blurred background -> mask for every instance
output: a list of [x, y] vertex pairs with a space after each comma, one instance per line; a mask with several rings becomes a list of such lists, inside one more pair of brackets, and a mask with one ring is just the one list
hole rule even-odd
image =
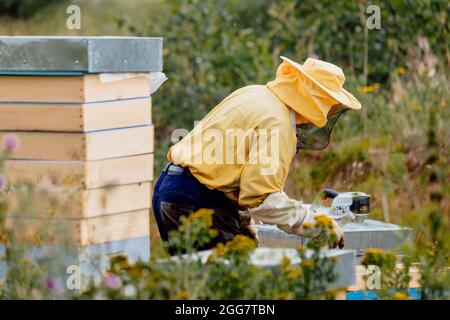
[[[331, 145], [323, 152], [301, 152], [292, 165], [285, 191], [292, 196], [310, 203], [321, 188], [330, 187], [341, 191], [354, 190], [367, 192], [372, 196], [372, 218], [415, 226], [418, 230], [416, 242], [420, 239], [420, 218], [431, 213], [448, 218], [450, 210], [450, 181], [449, 76], [450, 57], [448, 16], [450, 12], [448, 1], [442, 0], [377, 1], [251, 0], [184, 1], [180, 0], [93, 0], [75, 1], [53, 0], [0, 0], [0, 35], [123, 35], [164, 37], [164, 71], [169, 79], [153, 97], [157, 143], [155, 171], [156, 177], [164, 165], [172, 131], [177, 128], [191, 129], [195, 120], [199, 120], [228, 94], [242, 86], [250, 84], [263, 84], [274, 78], [280, 54], [302, 63], [309, 55], [341, 66], [347, 76], [346, 87], [362, 101], [363, 109], [359, 112], [349, 112], [340, 121], [334, 131]], [[66, 27], [67, 7], [72, 4], [80, 5], [81, 13], [81, 30], [70, 30]], [[381, 16], [380, 29], [369, 30], [366, 23], [371, 14], [366, 12], [369, 5], [379, 5]]]

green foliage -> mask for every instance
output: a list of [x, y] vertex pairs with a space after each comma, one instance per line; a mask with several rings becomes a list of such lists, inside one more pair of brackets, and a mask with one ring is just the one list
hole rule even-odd
[[[361, 262], [362, 266], [378, 266], [380, 269], [380, 288], [377, 288], [376, 293], [379, 299], [396, 299], [400, 296], [404, 296], [408, 297], [407, 291], [409, 287], [409, 283], [411, 279], [409, 273], [411, 265], [411, 259], [404, 257], [399, 259], [393, 252], [385, 252], [379, 249], [368, 249], [365, 254]], [[403, 263], [398, 265], [399, 261], [397, 260], [402, 260]], [[365, 277], [367, 282], [370, 275]]]
[[391, 90], [375, 96], [375, 92], [365, 95], [372, 97], [368, 106], [365, 131], [358, 127], [364, 122], [363, 112], [355, 112], [350, 116], [343, 117], [338, 124], [332, 138], [332, 145], [322, 152], [302, 152], [292, 166], [289, 185], [289, 190], [296, 189], [295, 196], [309, 202], [319, 190], [329, 187], [339, 190], [361, 190], [372, 195], [372, 212], [385, 211], [385, 216], [377, 214], [377, 218], [392, 219], [393, 222], [411, 224], [414, 220], [414, 210], [427, 207], [432, 197], [436, 200], [441, 199], [440, 204], [443, 213], [449, 213], [450, 203], [446, 200], [449, 196], [450, 167], [446, 164], [450, 161], [448, 123], [450, 119], [449, 99], [448, 94], [449, 88], [444, 75], [440, 73], [431, 77], [412, 73], [410, 79], [396, 79]]
[[445, 215], [441, 208], [435, 207], [430, 209], [428, 213], [422, 218], [421, 228], [419, 230], [419, 238], [416, 244], [415, 254], [415, 258], [419, 261], [421, 270], [421, 278], [420, 282], [421, 288], [421, 299], [450, 299], [450, 259], [449, 255], [450, 249], [450, 239], [448, 235], [449, 219], [448, 215]]
[[[159, 14], [151, 19], [147, 27], [138, 26], [126, 15], [118, 20], [118, 26], [136, 35], [164, 36], [164, 69], [170, 80], [154, 95], [158, 102], [154, 110], [157, 137], [162, 150], [157, 149], [156, 166], [157, 172], [163, 166], [171, 130], [182, 127], [191, 129], [194, 121], [203, 118], [205, 114], [231, 92], [245, 85], [258, 83], [263, 84], [274, 78], [280, 54], [301, 62], [312, 54], [343, 67], [347, 77], [346, 87], [360, 98], [364, 106], [362, 112], [350, 112], [338, 124], [335, 135], [338, 140], [364, 135], [378, 136], [398, 134], [398, 129], [421, 126], [426, 115], [416, 112], [425, 110], [420, 101], [431, 97], [425, 96], [410, 100], [406, 94], [393, 110], [385, 107], [392, 97], [385, 91], [399, 80], [411, 80], [417, 72], [424, 74], [445, 70], [449, 63], [448, 44], [447, 2], [442, 0], [370, 2], [364, 1], [343, 1], [285, 0], [277, 1], [261, 0], [241, 1], [237, 0], [191, 1], [171, 0], [162, 3]], [[379, 5], [381, 14], [381, 29], [366, 30], [366, 21], [369, 16], [365, 9], [370, 5]], [[419, 81], [430, 82], [426, 76]], [[402, 88], [410, 93], [410, 88]]]
[[327, 242], [327, 226], [318, 221], [318, 227], [323, 228], [321, 240], [308, 242], [307, 248], [298, 249], [301, 261], [300, 265], [292, 265], [289, 259], [285, 258], [279, 266], [272, 268], [258, 267], [251, 262], [251, 256], [256, 247], [255, 242], [246, 236], [239, 235], [225, 244], [220, 244], [211, 251], [208, 257], [191, 246], [211, 240], [215, 235], [211, 230], [213, 212], [209, 210], [199, 210], [183, 220], [183, 224], [179, 231], [171, 234], [171, 238], [181, 238], [172, 241], [172, 246], [179, 246], [174, 251], [187, 253], [183, 255], [153, 257], [149, 262], [138, 262], [131, 265], [124, 256], [115, 257], [111, 261], [111, 266], [100, 284], [94, 282], [77, 298], [140, 299], [308, 299], [333, 298], [333, 293], [327, 287], [335, 279], [334, 260], [322, 254], [323, 244]]
[[183, 215], [180, 219], [181, 225], [176, 231], [171, 232], [167, 246], [168, 249], [179, 254], [186, 253], [190, 253], [193, 248], [200, 248], [208, 243], [213, 238], [217, 235], [217, 231], [209, 228], [205, 228], [205, 226], [212, 226], [212, 218], [213, 210], [202, 209], [187, 217]]
[[[411, 280], [409, 272], [413, 262], [416, 262], [414, 266], [420, 270], [419, 290], [421, 299], [427, 300], [438, 299], [449, 299], [450, 295], [450, 259], [448, 253], [450, 249], [450, 240], [447, 233], [449, 225], [448, 217], [438, 208], [430, 208], [421, 212], [416, 212], [420, 227], [417, 231], [417, 238], [414, 245], [408, 249], [405, 248], [406, 255], [400, 258], [391, 252], [385, 252], [379, 249], [371, 249], [367, 250], [361, 262], [361, 264], [367, 267], [373, 265], [380, 267], [380, 272], [381, 288], [377, 288], [376, 293], [380, 299], [394, 299], [408, 297], [407, 293], [408, 285]], [[369, 275], [366, 280], [371, 276]]]
[[0, 15], [9, 15], [15, 17], [21, 17], [25, 18], [34, 15], [38, 11], [44, 8], [53, 3], [61, 2], [61, 0], [2, 0], [0, 3]]
[[13, 246], [6, 246], [4, 257], [0, 257], [0, 262], [6, 263], [9, 268], [5, 279], [3, 283], [0, 283], [0, 299], [50, 299], [52, 295], [51, 291], [46, 285], [45, 279], [46, 269], [45, 267], [25, 257], [22, 248], [17, 248]]
[[[250, 1], [228, 0], [202, 1], [198, 0], [171, 0], [161, 5], [166, 7], [159, 15], [151, 20], [147, 28], [139, 28], [127, 17], [119, 19], [119, 25], [138, 35], [160, 35], [164, 37], [165, 70], [170, 80], [158, 93], [158, 106], [155, 110], [157, 122], [165, 126], [192, 126], [192, 121], [201, 119], [206, 112], [232, 91], [247, 84], [264, 83], [273, 78], [279, 61], [279, 55], [285, 55], [301, 62], [312, 52], [322, 59], [343, 66], [347, 75], [365, 74], [369, 83], [385, 81], [393, 76], [393, 71], [399, 67], [416, 68], [416, 65], [410, 65], [414, 59], [420, 58], [420, 49], [417, 45], [419, 35], [428, 39], [431, 52], [448, 61], [448, 25], [445, 19], [448, 13], [447, 2], [442, 0], [416, 1], [395, 1], [372, 3], [345, 1], [284, 0], [275, 2], [267, 0]], [[369, 16], [365, 11], [369, 4], [379, 5], [381, 10], [381, 29], [365, 32], [366, 20]]]

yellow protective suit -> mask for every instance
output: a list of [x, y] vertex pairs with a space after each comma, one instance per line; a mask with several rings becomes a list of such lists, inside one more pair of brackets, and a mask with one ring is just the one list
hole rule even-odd
[[[284, 231], [313, 237], [315, 231], [301, 227], [303, 222], [314, 223], [314, 214], [300, 202], [289, 198], [283, 191], [290, 164], [295, 154], [296, 140], [295, 123], [312, 123], [320, 127], [326, 124], [328, 113], [332, 106], [339, 103], [321, 90], [310, 80], [304, 77], [289, 63], [283, 62], [278, 69], [276, 79], [265, 85], [253, 85], [242, 88], [232, 93], [206, 115], [187, 136], [170, 148], [167, 159], [177, 165], [189, 168], [196, 179], [209, 188], [220, 190], [237, 205], [243, 215], [249, 214], [254, 220], [270, 224], [275, 224]], [[334, 223], [337, 234], [343, 239], [342, 230]]]
[[[227, 197], [236, 202], [241, 209], [256, 207], [265, 199], [268, 194], [282, 190], [288, 173], [289, 167], [295, 152], [296, 140], [295, 130], [291, 124], [290, 115], [290, 110], [266, 85], [254, 85], [245, 87], [234, 92], [213, 109], [188, 135], [170, 149], [168, 155], [169, 161], [190, 169], [191, 173], [203, 184], [212, 189], [220, 189]], [[249, 164], [253, 149], [257, 141], [261, 139], [259, 133], [267, 135], [267, 145], [279, 148], [275, 152], [267, 153], [267, 160]], [[218, 156], [213, 152], [209, 152], [209, 148], [221, 139], [222, 135], [224, 142], [217, 144], [218, 153], [222, 152], [222, 156]], [[233, 156], [234, 161], [226, 161], [227, 156]], [[268, 174], [263, 174], [265, 168]], [[234, 138], [241, 135], [240, 139]]]
[[[312, 81], [304, 77], [289, 63], [283, 62], [278, 69], [276, 79], [265, 86], [261, 85], [247, 86], [232, 93], [211, 111], [188, 135], [169, 150], [168, 157], [169, 161], [188, 168], [199, 181], [211, 189], [218, 189], [223, 192], [232, 200], [237, 202], [240, 208], [250, 208], [258, 206], [266, 198], [268, 194], [282, 190], [288, 173], [289, 167], [295, 152], [296, 141], [295, 128], [290, 114], [293, 109], [296, 124], [311, 122], [320, 127], [325, 126], [328, 112], [338, 102], [317, 88]], [[275, 146], [279, 149], [267, 155], [267, 159], [254, 164], [243, 161], [220, 161], [228, 154], [238, 155], [247, 162], [252, 153], [251, 142], [259, 141], [258, 135], [263, 129], [268, 138], [267, 146]], [[238, 134], [238, 130], [243, 130], [247, 138], [236, 142], [231, 150], [230, 133]], [[223, 157], [216, 157], [216, 149], [221, 149]], [[261, 174], [262, 170], [270, 171], [272, 166], [272, 174]], [[222, 136], [222, 146], [215, 143]]]

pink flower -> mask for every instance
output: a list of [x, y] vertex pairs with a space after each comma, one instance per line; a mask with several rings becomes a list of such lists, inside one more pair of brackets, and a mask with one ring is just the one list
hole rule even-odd
[[3, 190], [3, 189], [6, 185], [6, 180], [5, 176], [4, 176], [0, 174], [0, 191]]
[[103, 280], [106, 286], [110, 288], [111, 289], [116, 290], [120, 288], [122, 284], [121, 279], [115, 275], [110, 273], [106, 273], [108, 274], [104, 275]]
[[3, 144], [3, 148], [7, 151], [13, 151], [19, 148], [19, 140], [17, 136], [13, 134], [8, 134], [4, 136], [2, 146]]
[[46, 280], [46, 284], [48, 289], [50, 289], [50, 290], [53, 294], [57, 294], [61, 292], [61, 287], [59, 283], [56, 279], [52, 278], [50, 278]]
[[318, 54], [317, 56], [314, 52], [310, 52], [308, 57], [314, 59], [319, 59]]

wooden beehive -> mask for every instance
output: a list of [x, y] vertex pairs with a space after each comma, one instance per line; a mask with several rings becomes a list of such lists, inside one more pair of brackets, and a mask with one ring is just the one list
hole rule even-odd
[[[146, 55], [153, 43], [160, 44], [155, 38], [146, 38], [140, 43], [138, 38], [86, 38], [56, 38], [42, 38], [44, 51], [46, 41], [56, 48], [61, 44], [70, 42], [72, 46], [83, 48], [85, 55], [72, 63], [64, 56], [58, 61], [68, 69], [61, 70], [49, 60], [33, 56], [33, 50], [38, 54], [45, 54], [33, 47], [41, 40], [31, 39], [29, 51], [30, 60], [29, 71], [20, 64], [14, 71], [14, 59], [0, 58], [0, 140], [9, 135], [18, 138], [19, 147], [8, 154], [3, 170], [11, 188], [7, 195], [9, 209], [6, 224], [13, 232], [16, 241], [25, 243], [68, 244], [75, 246], [84, 246], [149, 236], [149, 220], [153, 174], [153, 160], [154, 142], [151, 112], [150, 81], [149, 72], [161, 63], [154, 63], [148, 68], [146, 58], [160, 60], [159, 49]], [[3, 49], [20, 55], [21, 46], [16, 46], [14, 37], [0, 38], [5, 44]], [[141, 61], [133, 60], [133, 64], [128, 73], [126, 54], [135, 55], [137, 49]], [[136, 44], [133, 50], [121, 47], [120, 41]], [[20, 38], [23, 50], [27, 50], [26, 39]], [[59, 59], [58, 53], [51, 51], [52, 59]], [[86, 71], [81, 69], [79, 61], [85, 63]], [[111, 50], [112, 46], [117, 52], [118, 61]], [[27, 200], [31, 207], [23, 208]], [[74, 50], [72, 57], [82, 51]]]

